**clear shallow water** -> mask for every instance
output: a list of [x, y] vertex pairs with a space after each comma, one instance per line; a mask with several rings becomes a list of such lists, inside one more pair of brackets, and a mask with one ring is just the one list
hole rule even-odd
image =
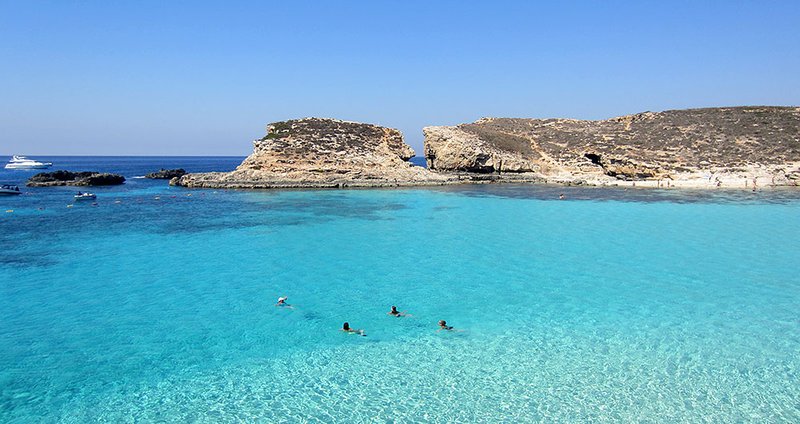
[[[134, 179], [122, 187], [98, 189], [98, 205], [67, 208], [73, 189], [26, 189], [22, 196], [1, 201], [0, 233], [0, 422], [294, 422], [417, 422], [620, 421], [795, 422], [800, 420], [800, 281], [796, 265], [800, 252], [800, 192], [709, 192], [494, 186], [391, 190], [243, 192], [169, 188], [166, 182]], [[163, 167], [183, 166], [193, 171], [233, 168], [241, 158], [117, 158], [74, 158], [88, 169], [116, 170], [130, 177]], [[367, 331], [368, 337], [350, 336], [337, 331], [344, 320]], [[414, 315], [401, 319], [385, 316], [392, 303]], [[278, 295], [288, 295], [296, 309], [274, 308]], [[436, 333], [439, 318], [464, 332]], [[181, 160], [201, 161], [196, 170]], [[3, 172], [0, 179], [19, 178]]]

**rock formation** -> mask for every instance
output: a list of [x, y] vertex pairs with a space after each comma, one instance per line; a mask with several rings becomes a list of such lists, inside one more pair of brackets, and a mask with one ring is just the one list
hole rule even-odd
[[31, 177], [28, 181], [26, 185], [32, 187], [61, 186], [69, 185], [74, 186], [95, 186], [118, 185], [122, 184], [126, 181], [123, 176], [115, 174], [86, 171], [82, 172], [75, 172], [60, 170], [59, 171], [39, 173]]
[[397, 130], [373, 125], [329, 119], [309, 118], [277, 122], [268, 126], [266, 136], [254, 141], [254, 152], [233, 171], [191, 174], [173, 178], [169, 184], [191, 187], [226, 188], [301, 188], [380, 187], [453, 184], [468, 182], [545, 182], [570, 184], [711, 187], [800, 186], [800, 107], [754, 107], [756, 106], [649, 112], [603, 120], [484, 118], [474, 123], [448, 127], [427, 127], [423, 129], [428, 170], [407, 163], [414, 153]]
[[615, 184], [623, 182], [647, 182], [651, 185], [716, 186], [752, 186], [754, 178], [762, 185], [800, 185], [800, 107], [732, 107], [667, 111], [658, 113], [648, 112], [604, 120], [484, 118], [473, 123], [449, 127], [424, 127], [426, 157], [429, 169], [445, 173], [473, 173], [494, 174], [501, 180], [543, 180], [566, 183]]
[[171, 180], [170, 184], [188, 187], [231, 188], [325, 188], [348, 187], [381, 187], [444, 184], [457, 180], [450, 176], [439, 175], [406, 162], [414, 155], [414, 151], [404, 143], [402, 135], [398, 130], [374, 125], [330, 119], [307, 118], [273, 123], [268, 126], [266, 136], [254, 141], [254, 152], [232, 172], [224, 173], [220, 172], [188, 174]]
[[187, 173], [184, 169], [180, 168], [176, 169], [163, 169], [163, 168], [158, 171], [146, 174], [144, 178], [153, 179], [169, 179], [181, 177]]

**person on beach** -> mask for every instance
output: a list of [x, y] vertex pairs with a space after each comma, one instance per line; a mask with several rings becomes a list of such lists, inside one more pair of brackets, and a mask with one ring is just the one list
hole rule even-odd
[[438, 322], [439, 328], [438, 330], [437, 328], [437, 332], [443, 330], [449, 331], [453, 331], [454, 329], [454, 327], [450, 326], [448, 326], [446, 321], [445, 320], [441, 320]]
[[406, 313], [405, 311], [402, 312], [398, 311], [396, 306], [391, 306], [391, 310], [386, 314], [388, 315], [398, 317], [410, 317], [411, 315]]
[[350, 327], [349, 322], [344, 322], [341, 331], [348, 332], [346, 333], [358, 334], [362, 336], [366, 336], [363, 329], [354, 329]]
[[282, 307], [286, 307], [292, 309], [294, 307], [286, 302], [288, 300], [288, 296], [281, 296], [283, 297], [279, 297], [275, 306]]

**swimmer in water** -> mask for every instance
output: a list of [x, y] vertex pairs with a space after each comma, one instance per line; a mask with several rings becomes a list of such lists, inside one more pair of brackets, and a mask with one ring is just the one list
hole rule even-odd
[[386, 314], [388, 315], [398, 317], [408, 317], [413, 316], [410, 314], [405, 313], [407, 312], [402, 312], [398, 311], [396, 306], [391, 306], [391, 310]]
[[287, 307], [293, 309], [293, 306], [287, 303], [286, 301], [288, 300], [288, 296], [281, 296], [283, 297], [279, 297], [275, 306], [282, 307]]
[[453, 331], [454, 329], [454, 327], [450, 326], [448, 326], [445, 320], [441, 320], [438, 322], [439, 328], [437, 331], [437, 332], [443, 330], [449, 331]]
[[349, 333], [358, 334], [362, 336], [366, 336], [363, 329], [352, 329], [349, 324], [349, 322], [344, 322], [341, 331], [343, 331]]

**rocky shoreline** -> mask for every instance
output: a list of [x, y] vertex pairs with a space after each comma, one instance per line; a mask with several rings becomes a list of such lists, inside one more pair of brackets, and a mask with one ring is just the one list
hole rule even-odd
[[186, 187], [258, 189], [394, 187], [487, 183], [541, 183], [571, 185], [668, 188], [720, 188], [753, 189], [800, 186], [800, 108], [756, 106], [649, 112], [598, 121], [560, 119], [484, 118], [473, 123], [449, 127], [427, 127], [423, 129], [427, 169], [408, 163], [414, 152], [398, 130], [375, 125], [320, 118], [307, 118], [270, 124], [264, 137], [254, 141], [254, 152], [233, 171], [225, 173], [191, 173], [172, 179], [169, 184]]
[[457, 177], [434, 173], [424, 168], [413, 165], [407, 161], [414, 156], [414, 150], [404, 143], [402, 135], [398, 130], [375, 125], [320, 118], [306, 118], [269, 124], [265, 137], [254, 141], [254, 152], [241, 163], [234, 171], [225, 173], [191, 173], [171, 180], [170, 184], [186, 187], [257, 189], [278, 188], [334, 188], [357, 187], [389, 187], [448, 184], [457, 181]]
[[505, 176], [523, 173], [536, 173], [551, 183], [603, 186], [677, 187], [686, 188], [746, 188], [774, 186], [798, 186], [800, 182], [800, 107], [747, 107], [695, 109], [643, 113], [598, 121], [586, 121], [567, 119], [532, 119], [484, 118], [473, 123], [449, 127], [428, 127], [424, 128], [426, 157], [430, 169], [440, 172], [462, 171], [480, 173], [495, 173]]

